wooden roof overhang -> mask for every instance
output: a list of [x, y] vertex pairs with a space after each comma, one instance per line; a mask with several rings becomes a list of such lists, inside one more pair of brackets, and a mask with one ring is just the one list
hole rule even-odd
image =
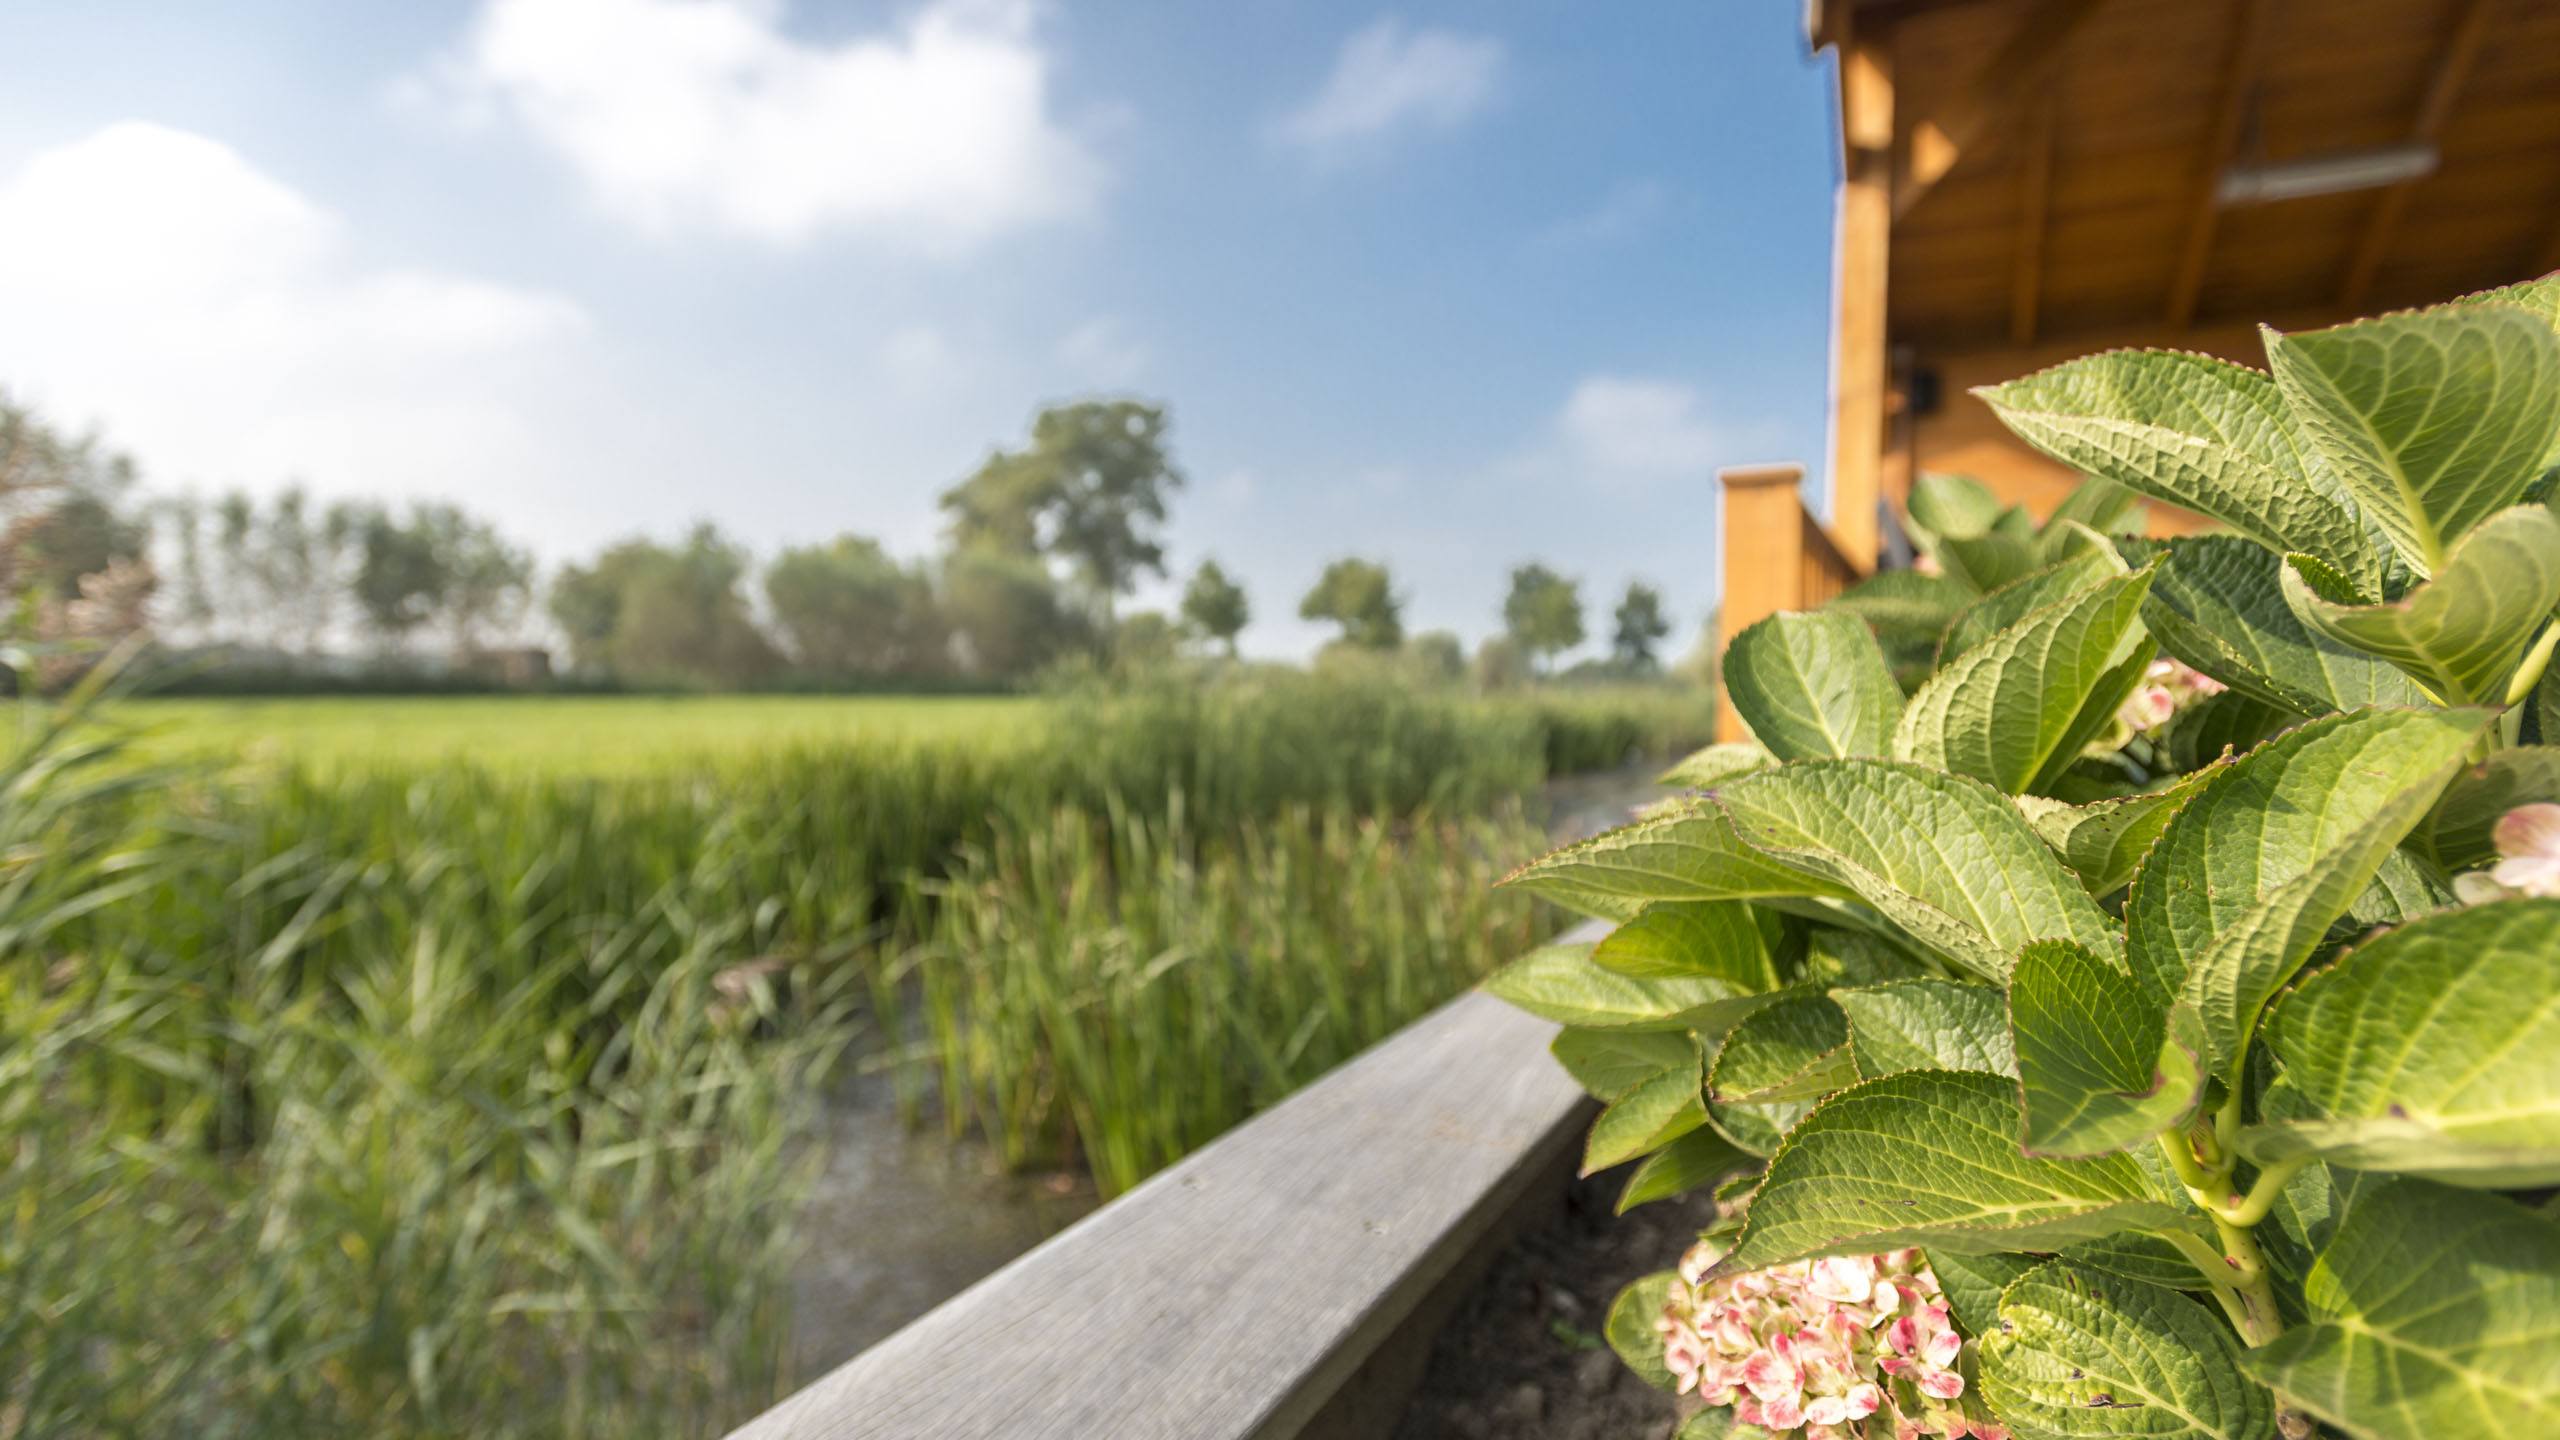
[[[1809, 36], [1840, 51], [1844, 170], [1835, 495], [1854, 497], [1861, 454], [1879, 454], [1881, 493], [1897, 499], [1912, 467], [1998, 469], [2005, 439], [1963, 387], [2115, 345], [2175, 345], [2258, 362], [2257, 322], [2295, 329], [2433, 300], [2560, 269], [2560, 0], [1810, 0]], [[2226, 196], [2226, 184], [2339, 160], [2370, 170], [2398, 159], [2405, 178], [2277, 200]], [[2025, 480], [2054, 491], [2060, 475]]]

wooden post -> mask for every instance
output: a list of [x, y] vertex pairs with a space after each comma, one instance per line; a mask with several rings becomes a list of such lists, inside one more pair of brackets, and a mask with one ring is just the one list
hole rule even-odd
[[1840, 45], [1839, 64], [1843, 119], [1843, 180], [1840, 194], [1830, 529], [1848, 558], [1859, 567], [1872, 568], [1878, 554], [1880, 471], [1885, 434], [1888, 257], [1892, 210], [1894, 124], [1891, 55], [1883, 34], [1853, 31]]
[[[1799, 493], [1804, 468], [1798, 464], [1727, 468], [1718, 474], [1724, 497], [1720, 539], [1724, 557], [1719, 646], [1750, 625], [1780, 611], [1802, 608], [1806, 517]], [[1719, 741], [1738, 741], [1750, 738], [1739, 716], [1720, 697], [1716, 735]]]

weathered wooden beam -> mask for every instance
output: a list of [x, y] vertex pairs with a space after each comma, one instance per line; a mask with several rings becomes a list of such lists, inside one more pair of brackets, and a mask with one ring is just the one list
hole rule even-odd
[[1283, 1440], [1300, 1435], [1433, 1290], [1541, 1182], [1561, 1180], [1592, 1105], [1545, 1051], [1556, 1028], [1480, 993], [1442, 1007], [1073, 1226], [735, 1431], [731, 1440]]
[[2267, 43], [2271, 0], [2238, 0], [2223, 64], [2218, 95], [2197, 160], [2188, 202], [2181, 246], [2167, 304], [2167, 318], [2172, 327], [2183, 329], [2194, 322], [2218, 219], [2220, 175], [2235, 156]]
[[[1747, 627], [1780, 611], [1813, 609], [1873, 571], [1873, 554], [1861, 559], [1836, 539], [1836, 526], [1827, 530], [1802, 503], [1800, 487], [1804, 472], [1799, 464], [1777, 464], [1727, 468], [1717, 475], [1723, 498], [1720, 526], [1723, 561], [1718, 643], [1723, 644]], [[1750, 738], [1747, 729], [1729, 703], [1719, 705], [1717, 738], [1730, 741]]]
[[2023, 138], [2018, 227], [2014, 248], [2010, 333], [2013, 346], [2032, 345], [2037, 330], [2043, 255], [2048, 224], [2058, 101], [2049, 93], [2033, 104]]
[[2070, 40], [2106, 0], [2040, 0], [1969, 82], [1936, 109], [1913, 120], [1905, 170], [1894, 196], [1894, 216], [1898, 219], [1916, 205], [1955, 167], [1965, 153], [1989, 137], [2001, 121], [2049, 85]]
[[1839, 48], [1844, 153], [1839, 211], [1836, 325], [1833, 360], [1832, 526], [1841, 546], [1863, 565], [1873, 566], [1879, 541], [1877, 510], [1886, 419], [1888, 316], [1894, 137], [1894, 89], [1889, 36], [1871, 30], [1850, 32]]
[[[2480, 42], [2489, 37], [2489, 18], [2497, 12], [2498, 0], [2472, 0], [2462, 8], [2427, 74], [2427, 92], [2418, 98], [2418, 112], [2409, 122], [2410, 144], [2431, 144], [2453, 114], [2453, 103], [2480, 57]], [[2379, 273], [2412, 192], [2419, 188], [2416, 180], [2404, 180], [2374, 197], [2372, 214], [2367, 215], [2353, 255], [2347, 259], [2347, 282], [2338, 289], [2338, 305], [2349, 310], [2360, 306], [2373, 290], [2373, 277]]]

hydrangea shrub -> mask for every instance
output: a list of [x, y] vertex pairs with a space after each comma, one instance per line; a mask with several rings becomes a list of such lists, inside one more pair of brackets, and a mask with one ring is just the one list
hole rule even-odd
[[[1682, 796], [1525, 868], [1511, 881], [1616, 925], [1598, 944], [1537, 951], [1488, 982], [1494, 993], [1562, 1024], [1555, 1055], [1604, 1104], [1584, 1157], [1592, 1171], [1636, 1159], [1621, 1208], [1714, 1185], [1720, 1219], [1678, 1268], [1630, 1286], [1611, 1315], [1611, 1340], [1646, 1379], [1706, 1399], [1684, 1436], [1911, 1437], [2307, 1437], [2560, 1436], [2560, 744], [2560, 515], [2560, 274], [2430, 309], [2266, 339], [2265, 370], [2172, 351], [2102, 353], [1978, 393], [2020, 437], [2090, 478], [2042, 524], [1964, 479], [1924, 478], [1908, 508], [1920, 566], [1875, 577], [1817, 613], [1777, 615], [1733, 637], [1724, 675], [1754, 743], [1711, 747], [1671, 772]], [[2145, 499], [2218, 521], [2215, 534], [2143, 539]]]

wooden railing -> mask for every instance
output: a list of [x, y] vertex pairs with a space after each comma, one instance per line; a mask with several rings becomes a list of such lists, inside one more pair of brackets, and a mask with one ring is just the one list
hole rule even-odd
[[[1555, 1027], [1477, 992], [1447, 1004], [1086, 1218], [735, 1431], [730, 1440], [1364, 1440], [1391, 1434], [1438, 1329], [1512, 1230], [1561, 1203], [1592, 1104], [1546, 1052]], [[1564, 938], [1590, 941], [1606, 930], [1594, 924]]]
[[[1854, 558], [1803, 504], [1799, 489], [1804, 474], [1802, 466], [1788, 464], [1725, 469], [1718, 476], [1724, 496], [1722, 521], [1723, 581], [1720, 639], [1727, 640], [1747, 626], [1780, 611], [1809, 609], [1829, 600], [1870, 572], [1874, 557]], [[1719, 706], [1717, 739], [1735, 742], [1749, 737], [1739, 717], [1729, 704]]]

